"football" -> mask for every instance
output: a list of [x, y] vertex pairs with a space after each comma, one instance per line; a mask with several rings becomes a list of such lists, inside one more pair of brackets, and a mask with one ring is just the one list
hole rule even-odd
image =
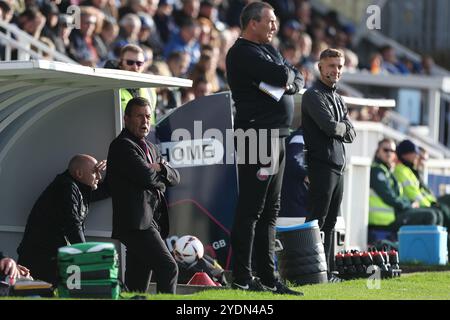
[[202, 243], [197, 237], [189, 235], [184, 236], [179, 238], [176, 242], [173, 250], [175, 259], [180, 262], [188, 264], [191, 264], [199, 260], [203, 257], [204, 252], [204, 248]]

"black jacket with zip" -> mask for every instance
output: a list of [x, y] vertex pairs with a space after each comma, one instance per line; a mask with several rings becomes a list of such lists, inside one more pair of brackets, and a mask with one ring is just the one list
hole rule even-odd
[[[228, 52], [226, 57], [227, 77], [235, 104], [236, 112], [234, 123], [234, 127], [244, 129], [252, 128], [259, 129], [279, 129], [281, 137], [289, 135], [289, 127], [292, 121], [294, 106], [293, 95], [299, 92], [303, 87], [304, 83], [302, 75], [282, 57], [280, 53], [269, 44], [258, 44], [240, 37]], [[273, 86], [288, 88], [278, 102], [262, 91], [258, 87], [262, 81]]]
[[85, 242], [85, 237], [84, 233], [86, 220], [91, 202], [104, 199], [109, 196], [107, 186], [104, 182], [99, 183], [97, 190], [93, 190], [88, 186], [74, 179], [70, 174], [68, 170], [58, 175], [39, 197], [34, 205], [28, 218], [23, 238], [17, 250], [21, 258], [28, 259], [28, 257], [37, 257], [41, 256], [52, 257], [56, 257], [58, 248], [70, 244]]
[[346, 164], [344, 143], [351, 143], [357, 135], [347, 115], [348, 112], [342, 97], [336, 93], [336, 89], [328, 86], [319, 80], [305, 92], [302, 98], [302, 124], [304, 131], [305, 146], [307, 151], [307, 158], [308, 166], [316, 164], [324, 164], [330, 167], [332, 171], [342, 174]]

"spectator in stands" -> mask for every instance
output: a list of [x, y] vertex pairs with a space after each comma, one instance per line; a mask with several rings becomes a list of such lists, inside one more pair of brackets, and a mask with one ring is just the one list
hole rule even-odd
[[220, 2], [221, 1], [209, 0], [203, 0], [200, 5], [199, 13], [198, 17], [201, 18], [205, 18], [209, 21], [210, 21], [213, 28], [221, 32], [225, 30], [226, 29], [226, 25], [220, 20], [220, 18], [218, 10], [218, 2]]
[[208, 45], [213, 44], [217, 41], [218, 37], [217, 31], [214, 27], [212, 23], [209, 19], [202, 17], [198, 19], [199, 31], [199, 33], [198, 40], [201, 46], [204, 45]]
[[192, 89], [193, 88], [182, 88], [180, 89], [181, 93], [181, 104], [183, 105], [195, 99], [195, 95]]
[[139, 17], [141, 21], [141, 28], [138, 35], [139, 42], [141, 46], [146, 46], [152, 49], [154, 55], [158, 58], [162, 55], [164, 44], [161, 39], [159, 32], [155, 23], [153, 19], [150, 15], [141, 13], [140, 12]]
[[114, 1], [108, 0], [83, 0], [85, 1], [80, 1], [80, 5], [83, 6], [91, 6], [96, 8], [100, 11], [107, 17], [116, 19], [118, 15], [118, 13], [116, 5]]
[[117, 37], [119, 32], [119, 28], [115, 19], [110, 17], [106, 16], [103, 22], [102, 27], [100, 33], [96, 35], [98, 43], [103, 47], [101, 51], [102, 52], [101, 61], [104, 62], [111, 59], [114, 59], [114, 51], [113, 53], [114, 48], [113, 46], [114, 42]]
[[[400, 226], [405, 225], [423, 224], [426, 225], [441, 225], [443, 221], [442, 215], [439, 211], [432, 208], [420, 208], [420, 202], [415, 199], [409, 199], [405, 191], [401, 181], [399, 181], [393, 171], [395, 166], [396, 160], [396, 146], [394, 141], [386, 138], [379, 142], [371, 169], [370, 178], [370, 183], [371, 193], [369, 199], [369, 227], [389, 229], [387, 230], [397, 231]], [[401, 156], [406, 151], [405, 144], [399, 146], [398, 152]]]
[[7, 1], [0, 1], [0, 20], [4, 21], [4, 22], [8, 23], [12, 20], [14, 13], [13, 9], [12, 8], [8, 3]]
[[213, 92], [211, 83], [203, 76], [198, 76], [193, 82], [193, 87], [192, 85], [194, 95], [196, 99], [205, 96], [209, 95]]
[[[9, 23], [13, 17], [14, 12], [9, 4], [5, 1], [0, 1], [0, 20], [4, 21], [5, 23]], [[5, 48], [3, 40], [0, 40], [0, 60], [4, 60], [5, 58]], [[3, 28], [0, 28], [0, 32], [4, 32]]]
[[351, 50], [346, 48], [342, 48], [343, 53], [344, 51], [345, 61], [345, 72], [353, 73], [357, 72], [359, 61], [358, 56]]
[[313, 21], [313, 24], [312, 24], [309, 32], [314, 42], [315, 43], [326, 42], [328, 47], [329, 43], [326, 32], [327, 26], [323, 19], [322, 19], [318, 17]]
[[58, 36], [55, 40], [55, 47], [57, 51], [63, 54], [68, 55], [69, 55], [70, 47], [70, 35], [72, 31], [73, 20], [72, 16], [66, 15], [67, 14], [63, 14], [59, 16], [57, 30], [58, 28]]
[[[145, 58], [144, 51], [138, 46], [132, 44], [128, 44], [121, 49], [120, 55], [119, 64], [118, 68], [122, 70], [141, 73], [144, 72], [145, 64]], [[155, 88], [121, 88], [120, 91], [121, 106], [123, 111], [125, 111], [125, 108], [129, 101], [133, 98], [141, 97], [147, 99], [150, 103], [151, 108], [152, 112], [152, 124], [156, 123], [155, 115], [156, 103], [157, 100]]]
[[368, 69], [370, 72], [370, 73], [375, 75], [378, 74], [383, 73], [387, 73], [387, 70], [383, 68], [383, 58], [381, 54], [377, 52], [375, 52], [371, 54], [369, 60]]
[[237, 0], [229, 2], [229, 6], [226, 15], [226, 22], [229, 26], [233, 28], [236, 27], [240, 27], [240, 15], [242, 11], [243, 8], [248, 4], [254, 1], [255, 0]]
[[37, 39], [39, 39], [42, 30], [46, 22], [46, 19], [43, 14], [39, 11], [37, 7], [29, 7], [20, 14], [18, 19], [19, 27], [30, 35]]
[[388, 73], [395, 74], [407, 74], [409, 73], [408, 69], [404, 66], [404, 64], [399, 61], [398, 61], [395, 50], [392, 46], [388, 45], [384, 46], [380, 49], [380, 50], [383, 60], [382, 65], [382, 69], [386, 70]]
[[138, 14], [129, 13], [122, 17], [119, 23], [120, 27], [119, 34], [115, 41], [113, 47], [115, 48], [119, 47], [123, 47], [124, 45], [129, 44], [139, 45], [139, 34], [142, 24]]
[[287, 62], [296, 67], [297, 67], [300, 61], [301, 55], [301, 50], [298, 44], [291, 41], [283, 43], [280, 47], [280, 51], [283, 56], [286, 60]]
[[147, 0], [147, 4], [145, 7], [145, 11], [144, 11], [148, 16], [153, 17], [155, 14], [158, 8], [159, 4], [159, 0]]
[[79, 154], [73, 157], [70, 161], [66, 171], [58, 175], [39, 197], [34, 205], [28, 218], [23, 238], [17, 250], [19, 256], [18, 263], [27, 266], [31, 271], [34, 277], [55, 284], [57, 280], [57, 269], [56, 258], [58, 248], [64, 246], [77, 243], [85, 242], [84, 230], [90, 202], [105, 199], [108, 195], [106, 185], [100, 182], [102, 172], [106, 167], [106, 160], [99, 162], [91, 156]]
[[96, 10], [92, 7], [83, 7], [81, 10], [80, 25], [80, 29], [73, 29], [70, 35], [71, 48], [70, 49], [70, 55], [81, 64], [83, 65], [95, 67], [100, 61], [97, 45], [94, 35], [96, 30], [97, 20]]
[[207, 92], [208, 94], [219, 91], [219, 80], [216, 73], [216, 67], [217, 63], [213, 57], [213, 53], [203, 53], [200, 57], [199, 61], [194, 67], [189, 77], [191, 79], [195, 82], [199, 78], [204, 78], [208, 83], [208, 88]]
[[431, 76], [436, 75], [436, 73], [433, 69], [435, 64], [433, 58], [429, 55], [423, 55], [421, 61], [421, 69], [419, 72], [419, 73], [424, 75]]
[[228, 83], [226, 77], [226, 55], [229, 49], [239, 36], [239, 32], [236, 32], [236, 29], [228, 29], [220, 34], [220, 39], [219, 54], [217, 68], [217, 74], [219, 78], [220, 91], [229, 90]]
[[312, 49], [312, 40], [310, 36], [306, 32], [302, 32], [299, 36], [299, 44], [301, 52], [301, 56], [300, 61], [301, 64], [305, 64], [309, 62]]
[[118, 19], [120, 20], [126, 15], [131, 13], [136, 15], [140, 12], [145, 12], [147, 3], [147, 0], [128, 0], [124, 3], [126, 4], [122, 6], [118, 9]]
[[181, 0], [181, 8], [180, 10], [176, 10], [173, 12], [173, 16], [175, 20], [175, 23], [181, 28], [186, 20], [195, 20], [198, 18], [200, 6], [200, 0]]
[[43, 29], [41, 34], [45, 37], [50, 39], [54, 43], [58, 42], [59, 34], [58, 30], [59, 10], [55, 3], [50, 2], [46, 2], [43, 6], [41, 10], [46, 19], [46, 23]]
[[303, 24], [306, 29], [310, 29], [309, 28], [312, 22], [312, 16], [311, 5], [309, 1], [307, 0], [303, 0], [305, 1], [297, 1], [297, 7], [295, 12], [295, 16], [299, 22], [300, 21]]
[[187, 73], [190, 63], [190, 56], [187, 52], [181, 51], [173, 51], [169, 56], [167, 60], [167, 63], [172, 76], [177, 77], [185, 77]]
[[302, 31], [303, 31], [304, 27], [296, 20], [291, 20], [287, 21], [281, 28], [280, 37], [283, 42], [287, 42], [298, 43]]
[[171, 34], [175, 34], [177, 29], [178, 28], [172, 15], [173, 9], [173, 5], [175, 0], [160, 0], [158, 8], [153, 18], [161, 37], [162, 41], [166, 44], [169, 40]]
[[409, 75], [410, 74], [415, 74], [419, 73], [420, 67], [418, 63], [416, 63], [410, 59], [406, 56], [402, 56], [399, 60], [401, 64], [405, 67]]
[[190, 68], [197, 63], [200, 57], [200, 45], [198, 40], [199, 34], [199, 29], [198, 24], [195, 20], [187, 18], [189, 19], [183, 21], [177, 34], [173, 35], [164, 49], [164, 57], [167, 58], [172, 52], [177, 51], [184, 51], [189, 53], [190, 57]]
[[[182, 95], [181, 88], [172, 87], [174, 88], [160, 88], [158, 98], [158, 106], [157, 113], [162, 115], [166, 113], [169, 109], [173, 109], [182, 105]], [[167, 60], [167, 76], [180, 77], [186, 77], [187, 72], [190, 62], [190, 55], [186, 52], [177, 52], [177, 51], [170, 54]]]
[[144, 69], [143, 73], [149, 73], [149, 69], [150, 69], [152, 65], [154, 60], [154, 56], [153, 49], [150, 47], [143, 45], [141, 45], [141, 47], [144, 53], [144, 57], [145, 61]]

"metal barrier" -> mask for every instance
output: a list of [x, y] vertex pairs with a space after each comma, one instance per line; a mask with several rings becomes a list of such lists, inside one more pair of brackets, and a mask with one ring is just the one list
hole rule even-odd
[[74, 64], [78, 64], [77, 62], [46, 45], [46, 44], [31, 36], [13, 24], [9, 24], [1, 20], [0, 21], [0, 27], [6, 31], [0, 31], [0, 37], [1, 43], [5, 45], [5, 61], [11, 61], [12, 50], [17, 49], [18, 53], [17, 56], [17, 60], [29, 60], [32, 58], [37, 60], [43, 58], [43, 53], [53, 58], [53, 60]]
[[[430, 77], [410, 75], [406, 76], [396, 75], [373, 75], [366, 72], [361, 72], [357, 73], [345, 73], [342, 78], [342, 81], [355, 87], [367, 95], [380, 95], [386, 97], [397, 99], [397, 107], [405, 105], [405, 110], [409, 110], [407, 105], [417, 105], [419, 116], [421, 112], [420, 107], [426, 114], [423, 121], [430, 129], [430, 138], [437, 144], [440, 140], [440, 136], [446, 134], [442, 130], [444, 129], [445, 115], [441, 113], [441, 103], [450, 101], [448, 95], [450, 92], [450, 77]], [[412, 106], [408, 107], [412, 110]]]

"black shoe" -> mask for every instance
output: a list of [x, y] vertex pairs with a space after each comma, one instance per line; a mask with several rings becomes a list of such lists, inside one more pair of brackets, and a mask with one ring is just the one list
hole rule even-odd
[[244, 283], [241, 283], [233, 282], [231, 286], [232, 289], [237, 289], [247, 291], [263, 292], [267, 291], [261, 283], [259, 279], [260, 278], [253, 277], [253, 278], [249, 280]]
[[301, 296], [305, 295], [301, 292], [292, 290], [289, 288], [279, 280], [277, 280], [273, 286], [269, 286], [263, 285], [263, 287], [267, 290], [265, 291], [271, 292], [275, 294], [284, 294]]
[[344, 280], [338, 277], [332, 273], [328, 274], [328, 283], [339, 283], [344, 281]]

